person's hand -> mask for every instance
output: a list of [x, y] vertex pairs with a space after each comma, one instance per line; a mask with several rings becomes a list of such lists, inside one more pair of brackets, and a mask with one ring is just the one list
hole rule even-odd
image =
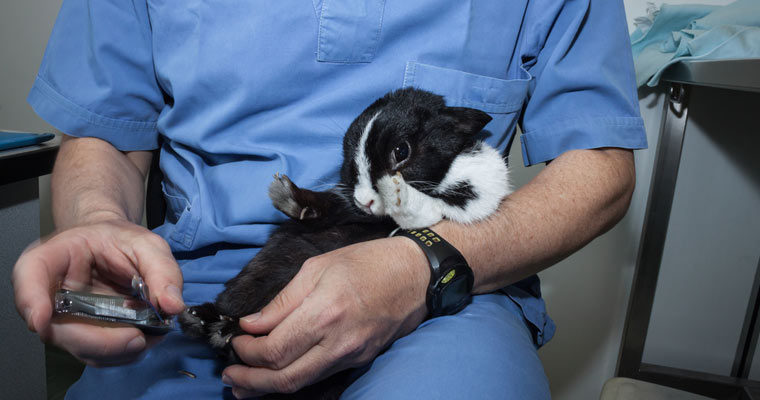
[[123, 293], [131, 286], [132, 275], [140, 274], [150, 289], [151, 302], [168, 314], [177, 314], [185, 308], [181, 295], [182, 275], [167, 243], [159, 236], [142, 227], [123, 220], [113, 219], [89, 225], [75, 227], [56, 234], [48, 239], [32, 245], [21, 256], [14, 267], [12, 279], [17, 310], [26, 321], [30, 330], [38, 333], [43, 341], [59, 346], [86, 363], [95, 366], [117, 365], [134, 361], [150, 345], [158, 341], [159, 337], [145, 336], [139, 329], [129, 326], [117, 327], [71, 318], [53, 318], [52, 292], [58, 283], [63, 283], [63, 287], [74, 289], [90, 286], [102, 292]]
[[259, 313], [242, 318], [240, 324], [243, 329], [252, 334], [268, 334], [257, 337], [244, 335], [233, 338], [232, 345], [245, 365], [232, 365], [223, 371], [223, 382], [233, 387], [233, 393], [238, 399], [265, 393], [290, 393], [341, 370], [366, 364], [394, 340], [411, 332], [423, 321], [426, 315], [425, 294], [430, 275], [425, 256], [415, 244], [406, 238], [388, 238], [352, 245], [309, 259], [295, 277], [270, 304]]

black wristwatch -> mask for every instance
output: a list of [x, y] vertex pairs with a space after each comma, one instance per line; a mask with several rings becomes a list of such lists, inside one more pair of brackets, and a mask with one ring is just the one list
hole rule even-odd
[[466, 260], [459, 251], [429, 228], [414, 230], [406, 230], [398, 228], [392, 232], [390, 236], [404, 236], [411, 239], [420, 246], [429, 261], [431, 276], [427, 292], [426, 304], [430, 318], [453, 314], [461, 310], [471, 302], [471, 293], [474, 281], [473, 273]]

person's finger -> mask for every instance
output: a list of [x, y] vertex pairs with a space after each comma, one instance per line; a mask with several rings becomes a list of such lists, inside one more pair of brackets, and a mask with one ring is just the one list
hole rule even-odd
[[148, 341], [146, 337], [139, 329], [127, 326], [120, 327], [97, 325], [91, 321], [83, 322], [78, 321], [72, 318], [61, 321], [57, 321], [40, 333], [43, 340], [66, 350], [77, 358], [93, 366], [103, 366], [118, 365], [131, 362], [138, 358], [148, 345]]
[[176, 261], [172, 255], [170, 247], [162, 237], [149, 233], [136, 240], [133, 244], [133, 248], [136, 266], [150, 290], [151, 301], [158, 306], [161, 310], [170, 314], [178, 314], [186, 309], [182, 296], [181, 289], [183, 285], [183, 279], [181, 271]]
[[255, 397], [258, 397], [265, 394], [260, 392], [234, 387], [233, 389], [232, 387], [232, 392], [233, 396], [237, 399], [247, 399]]
[[238, 393], [245, 395], [252, 393], [256, 394], [269, 393], [292, 393], [337, 371], [337, 367], [331, 365], [333, 361], [324, 347], [318, 345], [313, 347], [305, 354], [293, 363], [283, 369], [275, 370], [264, 368], [250, 367], [238, 364], [227, 367], [223, 372], [223, 382], [237, 389]]
[[274, 298], [274, 299], [258, 312], [254, 314], [246, 316], [240, 319], [240, 325], [243, 330], [252, 334], [265, 334], [269, 332], [279, 324], [291, 313], [302, 304], [304, 300], [313, 290], [318, 279], [318, 271], [307, 261], [299, 272]]
[[281, 323], [274, 328], [268, 335], [256, 337], [247, 335], [243, 335], [233, 338], [232, 345], [236, 353], [244, 363], [250, 366], [272, 369], [283, 369], [302, 356], [323, 339], [322, 332], [315, 327], [315, 319], [306, 313], [315, 308], [303, 307], [293, 312]]
[[[80, 243], [54, 239], [48, 241], [44, 244], [33, 247], [25, 251], [18, 260], [13, 270], [12, 281], [16, 306], [19, 313], [26, 321], [31, 331], [40, 331], [49, 325], [52, 314], [52, 294], [54, 286], [63, 281], [69, 272], [74, 276], [88, 273], [70, 271], [70, 266], [79, 263], [89, 266], [92, 260], [92, 256], [88, 249]], [[86, 281], [87, 277], [81, 276], [80, 278]]]

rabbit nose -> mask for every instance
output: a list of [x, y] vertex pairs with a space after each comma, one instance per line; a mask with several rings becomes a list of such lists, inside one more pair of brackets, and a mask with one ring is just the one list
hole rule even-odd
[[355, 203], [362, 209], [370, 213], [371, 215], [371, 208], [370, 208], [374, 203], [374, 199], [369, 199], [369, 201], [365, 203], [360, 200], [355, 198]]

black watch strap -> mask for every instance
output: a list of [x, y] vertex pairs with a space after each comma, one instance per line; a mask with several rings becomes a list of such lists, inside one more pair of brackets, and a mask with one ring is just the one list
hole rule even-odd
[[467, 262], [460, 252], [430, 228], [425, 228], [413, 230], [407, 230], [398, 228], [390, 236], [404, 236], [413, 240], [422, 249], [429, 261], [431, 276], [428, 287], [426, 301], [429, 317], [454, 314], [464, 308], [470, 302], [474, 278], [472, 271]]

